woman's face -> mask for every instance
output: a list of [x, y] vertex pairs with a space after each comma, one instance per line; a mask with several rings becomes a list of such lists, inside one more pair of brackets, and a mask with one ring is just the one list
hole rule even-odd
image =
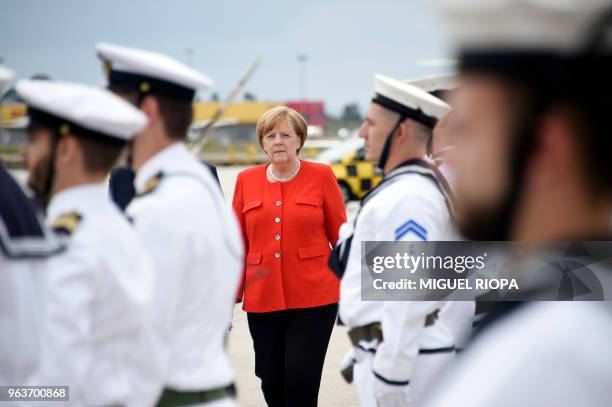
[[280, 120], [274, 128], [263, 135], [262, 142], [263, 148], [267, 156], [272, 163], [286, 163], [297, 159], [297, 152], [300, 147], [301, 141], [299, 137], [291, 125], [287, 120]]

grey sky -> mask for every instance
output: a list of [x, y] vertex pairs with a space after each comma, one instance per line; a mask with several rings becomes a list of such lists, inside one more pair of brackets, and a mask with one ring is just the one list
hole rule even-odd
[[[234, 84], [245, 67], [259, 55], [264, 60], [246, 89], [262, 100], [286, 100], [300, 97], [297, 54], [304, 53], [310, 58], [306, 64], [306, 98], [325, 100], [329, 112], [337, 114], [347, 102], [358, 102], [363, 111], [372, 93], [373, 73], [383, 73], [400, 78], [410, 78], [440, 73], [449, 69], [419, 66], [416, 59], [449, 56], [441, 23], [427, 0], [387, 0], [365, 1], [360, 0], [270, 1], [218, 1], [186, 0], [164, 1], [142, 0], [5, 0], [0, 3], [0, 53], [5, 65], [15, 70], [19, 77], [27, 77], [35, 73], [46, 73], [57, 79], [97, 84], [104, 83], [101, 67], [94, 53], [96, 42], [104, 41], [162, 52], [189, 63], [214, 79], [219, 95], [224, 95]], [[195, 50], [189, 58], [186, 51], [189, 46]]]

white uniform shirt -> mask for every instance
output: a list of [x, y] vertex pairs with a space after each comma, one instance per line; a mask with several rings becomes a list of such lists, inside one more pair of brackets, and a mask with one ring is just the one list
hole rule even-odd
[[499, 407], [536, 406], [574, 407], [578, 406], [601, 407], [610, 406], [612, 382], [612, 348], [609, 343], [612, 336], [612, 308], [609, 303], [597, 302], [551, 302], [526, 304], [477, 337], [460, 359], [455, 368], [437, 387], [440, 391], [433, 392], [428, 407], [475, 407], [494, 406]]
[[[237, 221], [223, 198], [219, 187], [208, 169], [189, 152], [183, 143], [178, 142], [163, 150], [147, 161], [138, 172], [135, 181], [136, 192], [141, 192], [160, 172], [164, 174], [153, 190], [133, 200], [127, 209], [137, 231], [144, 241], [154, 260], [155, 277], [153, 309], [154, 323], [151, 335], [143, 340], [135, 367], [148, 372], [147, 380], [135, 384], [136, 405], [154, 403], [164, 386], [179, 391], [200, 391], [228, 385], [234, 380], [224, 345], [224, 339], [230, 325], [235, 297], [242, 268], [243, 250]], [[143, 397], [151, 396], [151, 389], [158, 391], [147, 403]]]
[[[445, 302], [421, 301], [361, 301], [361, 241], [405, 241], [444, 240], [450, 226], [449, 213], [443, 196], [432, 180], [420, 174], [404, 174], [393, 180], [367, 202], [358, 216], [345, 273], [341, 281], [339, 310], [342, 321], [350, 328], [366, 325], [375, 322], [382, 322], [384, 342], [377, 349], [373, 367], [374, 371], [388, 380], [401, 382], [409, 380], [419, 349], [433, 349], [449, 347], [453, 345], [452, 333], [439, 320], [432, 326], [424, 328], [425, 316], [444, 306]], [[407, 222], [412, 222], [418, 226], [406, 232]], [[394, 170], [386, 176], [391, 177], [398, 170]]]
[[[472, 333], [472, 327], [476, 309], [476, 305], [475, 301], [449, 301], [445, 307], [441, 310], [439, 316], [450, 330], [453, 334], [455, 345], [459, 349], [463, 349], [471, 337]], [[456, 178], [452, 167], [450, 167], [446, 161], [447, 155], [453, 147], [447, 147], [444, 151], [440, 152], [434, 159], [438, 168], [449, 184], [452, 190], [454, 187]], [[455, 241], [464, 240], [455, 228], [452, 228], [448, 237], [443, 240]]]
[[35, 369], [39, 356], [39, 347], [42, 306], [40, 286], [41, 280], [45, 275], [48, 259], [32, 259], [28, 258], [15, 260], [6, 258], [0, 249], [0, 332], [4, 333], [0, 337], [0, 385], [23, 385]]
[[30, 381], [31, 385], [70, 385], [70, 404], [74, 406], [123, 404], [130, 392], [128, 377], [128, 358], [135, 350], [138, 336], [144, 328], [152, 291], [151, 264], [143, 245], [125, 218], [109, 199], [105, 182], [68, 188], [53, 197], [48, 208], [48, 219], [50, 224], [65, 215], [76, 211], [82, 218], [73, 232], [67, 239], [68, 250], [50, 260], [49, 269], [45, 272], [43, 327], [40, 365]]
[[0, 385], [24, 385], [34, 371], [39, 360], [42, 305], [41, 284], [47, 270], [49, 257], [61, 251], [62, 247], [51, 231], [46, 228], [44, 220], [21, 190], [18, 184], [0, 162], [0, 381]]

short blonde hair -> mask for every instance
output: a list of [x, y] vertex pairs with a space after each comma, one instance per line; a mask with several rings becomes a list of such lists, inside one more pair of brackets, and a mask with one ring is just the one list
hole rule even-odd
[[303, 146], [307, 136], [307, 124], [303, 116], [293, 109], [285, 106], [277, 106], [265, 112], [259, 119], [257, 123], [256, 130], [260, 146], [263, 148], [262, 140], [264, 135], [270, 131], [282, 120], [286, 120], [291, 125], [301, 141], [300, 146], [300, 150]]

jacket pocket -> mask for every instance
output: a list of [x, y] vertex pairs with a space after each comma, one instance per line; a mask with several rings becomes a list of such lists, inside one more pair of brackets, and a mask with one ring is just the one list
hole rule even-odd
[[258, 207], [262, 205], [262, 201], [253, 201], [245, 204], [242, 210], [242, 213], [248, 212], [247, 211]]
[[322, 204], [319, 197], [299, 196], [297, 197], [296, 198], [296, 203], [298, 204], [309, 205], [318, 207]]
[[329, 245], [321, 244], [323, 245], [310, 246], [306, 247], [298, 248], [298, 255], [300, 259], [305, 259], [314, 257], [323, 256], [329, 254], [330, 250]]
[[262, 252], [254, 252], [256, 253], [250, 252], [252, 253], [248, 253], [246, 259], [246, 263], [250, 265], [256, 265], [261, 263], [262, 256]]

